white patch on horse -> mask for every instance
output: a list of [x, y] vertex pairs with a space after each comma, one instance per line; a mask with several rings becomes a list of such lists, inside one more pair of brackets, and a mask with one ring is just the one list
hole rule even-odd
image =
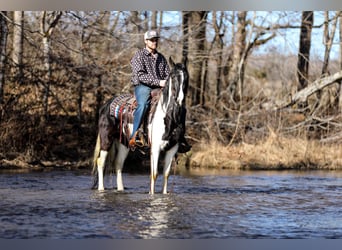
[[163, 109], [164, 113], [165, 113], [168, 106], [171, 100], [172, 96], [172, 80], [173, 79], [169, 78], [168, 87], [168, 93], [169, 93], [167, 102], [165, 102], [163, 106], [165, 108]]
[[[168, 141], [166, 141], [162, 140], [162, 137], [165, 132], [164, 119], [166, 115], [166, 110], [163, 109], [161, 102], [159, 102], [157, 106], [154, 118], [150, 124], [149, 125], [149, 129], [148, 129], [150, 141], [159, 142], [160, 142], [158, 146], [156, 145], [150, 145], [152, 146], [156, 146], [160, 148], [162, 150], [168, 143]], [[159, 97], [163, 99], [163, 96]]]
[[184, 98], [183, 86], [184, 76], [183, 72], [181, 72], [181, 77], [179, 89], [179, 93], [177, 99], [178, 104], [181, 105], [182, 105], [182, 102]]

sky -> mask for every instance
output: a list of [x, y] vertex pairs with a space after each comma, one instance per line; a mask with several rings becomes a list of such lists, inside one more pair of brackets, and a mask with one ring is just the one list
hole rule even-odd
[[[267, 53], [273, 50], [277, 50], [279, 53], [288, 54], [298, 54], [300, 28], [295, 28], [293, 29], [287, 29], [277, 30], [277, 37], [268, 42], [266, 46], [262, 46], [253, 53]], [[285, 23], [287, 21], [293, 25], [300, 26], [301, 15], [301, 11], [287, 11], [285, 15], [283, 11], [256, 11], [257, 20], [256, 21], [265, 26], [270, 25], [273, 23], [278, 23], [279, 17]], [[311, 56], [323, 60], [325, 47], [323, 43], [323, 27], [321, 28], [313, 28], [312, 35]], [[177, 24], [181, 23], [181, 16], [179, 11], [170, 11], [165, 13], [163, 19], [165, 23], [173, 24]], [[339, 36], [338, 26], [335, 35], [335, 40], [330, 55], [330, 59], [339, 59], [339, 44], [338, 40]], [[314, 16], [314, 25], [321, 25], [324, 21], [323, 11], [315, 11]], [[251, 18], [255, 11], [250, 11]], [[331, 11], [331, 15], [333, 15], [335, 11]], [[227, 35], [225, 39], [230, 39]]]

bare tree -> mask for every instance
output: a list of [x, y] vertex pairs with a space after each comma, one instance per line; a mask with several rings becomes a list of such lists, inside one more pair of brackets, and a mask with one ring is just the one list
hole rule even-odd
[[304, 88], [308, 85], [309, 63], [310, 59], [311, 37], [312, 30], [314, 19], [314, 12], [312, 11], [303, 11], [302, 14], [301, 26], [300, 37], [298, 57], [297, 69], [297, 75], [299, 84], [298, 89], [299, 90], [303, 89]]
[[[338, 18], [340, 14], [340, 11], [337, 11], [331, 21], [330, 20], [329, 15], [329, 11], [325, 11], [324, 14], [325, 19], [323, 27], [324, 27], [324, 37], [323, 37], [325, 48], [323, 64], [321, 73], [321, 77], [323, 77], [330, 74], [328, 71], [329, 62], [330, 54], [333, 43], [334, 38], [337, 25]], [[334, 99], [337, 100], [337, 98], [335, 98], [337, 93], [334, 92], [334, 88], [326, 88], [322, 90], [317, 92], [318, 102], [317, 107], [315, 110], [315, 112], [319, 111], [323, 111], [333, 105], [335, 104], [330, 101]], [[331, 28], [330, 30], [330, 26], [331, 24]]]
[[234, 36], [234, 41], [231, 54], [228, 60], [229, 65], [228, 82], [228, 86], [230, 95], [234, 103], [239, 100], [241, 96], [242, 86], [239, 86], [240, 82], [241, 72], [242, 68], [240, 67], [244, 65], [242, 61], [244, 57], [244, 53], [246, 49], [246, 39], [247, 31], [246, 33], [247, 19], [247, 11], [241, 11], [237, 13], [237, 30]]
[[3, 99], [4, 92], [5, 78], [5, 73], [6, 57], [7, 39], [8, 31], [6, 17], [7, 19], [7, 12], [5, 11], [1, 11], [0, 14], [0, 104], [2, 104], [4, 100]]
[[48, 103], [50, 88], [51, 80], [50, 49], [50, 42], [53, 31], [62, 15], [62, 11], [55, 11], [51, 12], [43, 11], [42, 13], [41, 11], [40, 29], [40, 33], [42, 36], [44, 64], [45, 75], [45, 79], [44, 85], [45, 83], [45, 89], [43, 97], [44, 113], [45, 118], [48, 118]]
[[[188, 52], [185, 52], [185, 47], [183, 47], [183, 53], [188, 53], [189, 62], [189, 68], [190, 80], [193, 85], [190, 85], [191, 105], [203, 104], [204, 100], [205, 86], [202, 76], [203, 65], [203, 61], [206, 54], [205, 50], [206, 38], [206, 29], [207, 11], [192, 11], [182, 16], [188, 20], [183, 20], [183, 23], [187, 23], [188, 27], [188, 32], [189, 36], [185, 39], [189, 39], [185, 46], [188, 46]], [[184, 25], [185, 30], [187, 25]]]
[[182, 14], [182, 24], [183, 38], [182, 49], [182, 53], [183, 57], [188, 57], [189, 51], [189, 20], [190, 12], [186, 11], [183, 11]]
[[[215, 35], [208, 52], [209, 53], [213, 52], [211, 53], [215, 54], [213, 56], [217, 66], [215, 90], [215, 97], [214, 104], [216, 105], [221, 92], [223, 76], [223, 52], [224, 44], [223, 37], [226, 31], [226, 27], [224, 25], [224, 13], [222, 10], [219, 14], [215, 11], [214, 10], [212, 15], [213, 17], [212, 23], [215, 33]], [[205, 71], [206, 75], [207, 77], [208, 65], [206, 65]], [[206, 77], [205, 77], [204, 81], [207, 82], [207, 81]], [[205, 60], [207, 64], [209, 60]], [[219, 16], [219, 18], [216, 17]]]
[[329, 22], [330, 24], [329, 17], [329, 11], [325, 11], [324, 14], [325, 18], [324, 25], [324, 40], [325, 50], [323, 63], [322, 70], [322, 75], [326, 74], [328, 73], [328, 69], [330, 53], [332, 47], [336, 29], [337, 25], [338, 18], [341, 12], [339, 11], [336, 12], [335, 15], [332, 20], [331, 26], [331, 30], [329, 30]]
[[157, 17], [158, 11], [152, 11], [151, 20], [151, 29], [157, 29]]
[[23, 79], [23, 60], [24, 34], [23, 29], [24, 31], [24, 11], [14, 11], [14, 16], [13, 37], [13, 42], [12, 59], [14, 66], [12, 72], [13, 73], [15, 74], [17, 79], [19, 83], [22, 83]]
[[143, 23], [143, 22], [139, 15], [140, 15], [139, 11], [131, 11], [130, 14], [130, 18], [129, 16], [130, 22], [129, 27], [131, 30], [129, 31], [133, 34], [135, 34], [135, 47], [139, 46], [140, 43], [141, 45], [141, 40], [140, 33], [144, 30]]
[[[339, 63], [339, 68], [342, 72], [342, 16], [340, 16], [339, 19], [339, 36], [340, 46], [339, 50], [340, 54]], [[338, 104], [339, 110], [342, 114], [342, 81], [340, 81], [339, 84], [339, 92], [338, 99], [339, 97]]]

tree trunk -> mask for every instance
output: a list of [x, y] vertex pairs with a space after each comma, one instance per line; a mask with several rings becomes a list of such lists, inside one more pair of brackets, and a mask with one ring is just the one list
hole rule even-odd
[[189, 66], [190, 82], [193, 84], [189, 87], [191, 99], [191, 105], [196, 105], [200, 104], [203, 105], [205, 89], [206, 91], [202, 76], [203, 62], [205, 58], [206, 31], [206, 22], [208, 11], [191, 11], [189, 14], [188, 26], [189, 30], [189, 53], [188, 55], [190, 63]]
[[221, 30], [223, 25], [223, 19], [224, 15], [223, 10], [220, 15], [220, 19], [218, 21], [216, 15], [217, 15], [216, 11], [213, 11], [213, 27], [215, 31], [215, 36], [213, 41], [212, 42], [211, 46], [210, 51], [213, 50], [214, 56], [214, 60], [216, 61], [216, 65], [217, 65], [215, 90], [214, 103], [215, 107], [218, 103], [218, 98], [220, 95], [222, 85], [223, 63], [223, 49], [224, 43], [222, 37], [223, 37], [225, 33], [225, 29]]
[[43, 45], [44, 68], [44, 76], [45, 74], [44, 81], [45, 86], [43, 98], [44, 110], [44, 114], [46, 119], [48, 119], [48, 103], [51, 81], [50, 83], [51, 77], [50, 58], [50, 41], [49, 37], [44, 36], [42, 41]]
[[[339, 65], [341, 72], [342, 70], [342, 16], [340, 16], [339, 19], [339, 33], [340, 49], [340, 59], [339, 57], [340, 63], [340, 67]], [[339, 81], [339, 90], [338, 99], [339, 97], [338, 104], [339, 112], [342, 113], [342, 81]]]
[[303, 11], [302, 14], [299, 48], [297, 68], [297, 75], [299, 84], [298, 89], [299, 90], [303, 89], [304, 88], [308, 85], [309, 65], [310, 56], [311, 40], [311, 35], [314, 18], [314, 14], [313, 11]]
[[158, 11], [152, 11], [151, 20], [151, 29], [157, 30], [155, 29], [157, 29], [157, 17]]
[[12, 73], [16, 76], [17, 80], [21, 85], [23, 81], [23, 50], [24, 38], [23, 40], [24, 31], [23, 33], [24, 27], [24, 11], [14, 11], [14, 18], [13, 39], [13, 44], [12, 59], [14, 66], [12, 69]]
[[182, 50], [182, 54], [183, 58], [188, 57], [189, 49], [189, 18], [190, 12], [186, 11], [183, 11], [182, 14], [182, 25], [183, 37]]
[[42, 41], [43, 45], [43, 49], [44, 73], [44, 86], [45, 84], [43, 97], [44, 117], [46, 121], [48, 117], [49, 95], [51, 82], [50, 47], [50, 40], [52, 33], [60, 18], [62, 14], [62, 12], [57, 12], [47, 13], [47, 11], [43, 11], [41, 14], [40, 33], [41, 33], [43, 37]]
[[[332, 20], [331, 25], [331, 31], [329, 28], [329, 11], [325, 11], [324, 34], [324, 38], [323, 36], [324, 41], [325, 49], [323, 64], [321, 73], [321, 77], [323, 77], [329, 75], [328, 68], [329, 64], [330, 52], [332, 47], [336, 29], [338, 17], [340, 13], [340, 12], [336, 11], [335, 16]], [[325, 110], [329, 108], [330, 107], [334, 106], [334, 102], [336, 101], [336, 89], [332, 88], [328, 88], [321, 91], [318, 91], [317, 94], [318, 103], [315, 112], [320, 112]], [[331, 101], [334, 100], [335, 98], [335, 101]]]
[[[3, 104], [4, 100], [4, 95], [5, 77], [6, 53], [8, 31], [6, 19], [7, 12], [5, 11], [1, 11], [0, 14], [0, 105]], [[0, 120], [2, 115], [0, 113]]]
[[159, 14], [159, 23], [158, 30], [160, 33], [161, 28], [163, 25], [163, 11], [160, 11]]
[[[81, 75], [79, 80], [78, 93], [78, 99], [77, 104], [78, 108], [77, 117], [79, 122], [83, 121], [82, 120], [82, 111], [83, 93], [83, 89], [84, 79], [83, 75]], [[85, 31], [83, 26], [82, 28], [81, 42], [80, 46], [81, 44], [80, 52], [81, 50], [80, 57], [80, 64], [83, 68], [85, 66], [84, 53], [84, 43]]]
[[324, 37], [325, 51], [323, 64], [322, 71], [322, 75], [324, 75], [328, 73], [328, 69], [330, 53], [332, 47], [336, 29], [338, 18], [338, 17], [340, 14], [340, 12], [336, 12], [336, 14], [332, 22], [331, 32], [329, 32], [329, 13], [327, 10], [325, 13], [324, 33]]
[[242, 84], [240, 77], [241, 77], [241, 63], [243, 59], [244, 52], [246, 48], [246, 27], [247, 23], [246, 19], [247, 15], [247, 11], [242, 11], [237, 14], [238, 18], [237, 23], [237, 30], [234, 36], [235, 37], [233, 45], [232, 52], [231, 56], [229, 60], [228, 85], [228, 93], [232, 96], [230, 96], [235, 104], [240, 98], [242, 94], [242, 86], [239, 86], [239, 84]]
[[131, 11], [130, 22], [128, 23], [130, 23], [129, 27], [132, 29], [127, 32], [130, 32], [135, 35], [135, 38], [133, 42], [134, 47], [140, 47], [140, 45], [142, 45], [143, 40], [141, 34], [142, 30], [143, 32], [142, 22], [141, 18], [139, 16], [139, 12], [137, 11]]

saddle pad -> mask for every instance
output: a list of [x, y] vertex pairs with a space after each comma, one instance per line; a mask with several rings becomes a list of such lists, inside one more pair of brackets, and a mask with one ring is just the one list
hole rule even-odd
[[129, 105], [133, 104], [133, 103], [135, 99], [133, 95], [131, 94], [123, 94], [113, 99], [112, 103], [110, 105], [110, 115], [116, 117], [114, 118], [119, 119], [121, 113], [124, 112], [125, 114], [126, 110], [126, 106], [127, 108], [129, 103]]

